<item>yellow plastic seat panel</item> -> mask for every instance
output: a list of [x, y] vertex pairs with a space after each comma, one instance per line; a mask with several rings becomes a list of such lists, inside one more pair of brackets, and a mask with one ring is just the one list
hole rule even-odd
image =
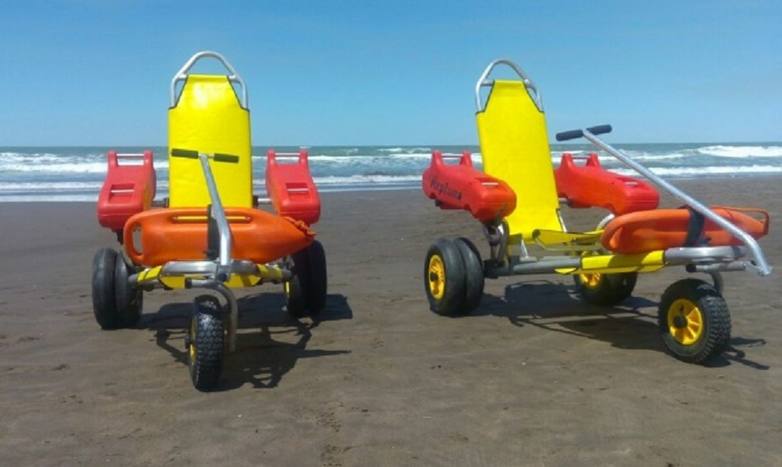
[[511, 238], [520, 236], [530, 241], [535, 230], [563, 231], [558, 212], [559, 206], [544, 114], [536, 105], [521, 81], [495, 80], [488, 95], [484, 109], [476, 114], [476, 118], [484, 170], [488, 174], [507, 182], [516, 194], [517, 200], [516, 209], [506, 218]]
[[[239, 163], [210, 162], [223, 205], [229, 207], [253, 207], [250, 123], [249, 110], [242, 107], [234, 89], [227, 76], [190, 74], [187, 78], [175, 106], [169, 109], [169, 148], [196, 150], [203, 153], [220, 153], [238, 155]], [[202, 207], [211, 203], [208, 190], [199, 159], [169, 158], [169, 207]]]

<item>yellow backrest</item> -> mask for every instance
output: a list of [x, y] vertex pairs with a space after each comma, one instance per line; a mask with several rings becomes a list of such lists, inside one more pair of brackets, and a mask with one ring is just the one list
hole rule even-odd
[[[195, 150], [204, 153], [219, 153], [239, 155], [239, 163], [225, 163], [210, 161], [223, 205], [227, 207], [253, 207], [251, 146], [249, 110], [242, 107], [233, 87], [225, 75], [208, 75], [188, 74], [175, 106], [169, 109], [169, 136], [168, 147]], [[174, 158], [169, 156], [169, 207], [201, 207], [211, 203], [200, 161], [196, 159]]]
[[558, 211], [559, 205], [549, 147], [544, 112], [538, 108], [521, 81], [495, 80], [488, 96], [483, 110], [475, 114], [484, 169], [486, 173], [507, 182], [516, 194], [517, 199], [516, 208], [506, 219], [509, 226], [509, 233], [513, 238], [520, 235], [526, 240], [530, 240], [535, 229], [562, 230]]

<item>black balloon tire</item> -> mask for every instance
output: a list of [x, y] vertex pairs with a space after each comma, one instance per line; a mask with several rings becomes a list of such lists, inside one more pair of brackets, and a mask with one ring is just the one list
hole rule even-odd
[[128, 278], [132, 271], [131, 266], [128, 265], [120, 253], [115, 260], [114, 278], [115, 298], [115, 305], [117, 314], [118, 326], [123, 327], [131, 327], [136, 325], [140, 318], [143, 304], [143, 291], [129, 282]]
[[310, 313], [314, 315], [319, 313], [325, 308], [326, 304], [328, 286], [327, 267], [325, 249], [319, 241], [314, 240], [307, 250], [309, 265], [309, 289], [306, 291]]
[[573, 277], [577, 292], [584, 301], [591, 304], [601, 306], [613, 306], [619, 304], [631, 296], [637, 281], [638, 273], [634, 272], [622, 273], [601, 274], [600, 281], [596, 287], [591, 287], [583, 283], [579, 275], [574, 275]]
[[[447, 239], [438, 239], [428, 250], [424, 264], [424, 287], [431, 310], [438, 314], [446, 316], [455, 316], [463, 313], [465, 309], [465, 287], [466, 275], [464, 262], [459, 248], [453, 240]], [[445, 279], [442, 297], [435, 297], [430, 289], [429, 267], [431, 259], [434, 255], [438, 255], [443, 263]]]
[[121, 324], [117, 313], [114, 275], [117, 258], [117, 253], [113, 249], [107, 248], [101, 248], [96, 253], [93, 259], [92, 282], [92, 296], [93, 310], [95, 318], [100, 327], [105, 330], [116, 329]]
[[465, 267], [465, 295], [463, 309], [464, 313], [472, 311], [478, 307], [482, 298], [485, 282], [483, 263], [479, 251], [472, 241], [464, 237], [460, 237], [454, 240], [460, 251]]
[[285, 286], [286, 309], [291, 316], [297, 319], [308, 315], [315, 316], [325, 307], [327, 295], [327, 269], [325, 251], [321, 243], [315, 239], [308, 247], [299, 251], [291, 256], [292, 270], [292, 277]]

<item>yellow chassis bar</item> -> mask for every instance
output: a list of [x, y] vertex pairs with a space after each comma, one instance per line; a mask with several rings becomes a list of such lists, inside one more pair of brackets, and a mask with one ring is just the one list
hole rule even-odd
[[[231, 288], [237, 288], [250, 287], [258, 285], [265, 281], [279, 282], [284, 280], [283, 273], [279, 267], [266, 265], [256, 265], [257, 269], [255, 273], [249, 274], [231, 274], [225, 285]], [[185, 288], [185, 279], [189, 278], [194, 279], [204, 279], [205, 277], [201, 275], [161, 275], [163, 266], [154, 266], [156, 267], [147, 268], [138, 273], [137, 280], [138, 285], [141, 286], [152, 284], [161, 284], [166, 287], [174, 289], [181, 289]]]
[[664, 250], [656, 251], [634, 255], [607, 255], [585, 256], [581, 258], [581, 264], [580, 268], [561, 268], [555, 269], [555, 273], [564, 274], [599, 273], [648, 272], [655, 272], [666, 266], [664, 259]]

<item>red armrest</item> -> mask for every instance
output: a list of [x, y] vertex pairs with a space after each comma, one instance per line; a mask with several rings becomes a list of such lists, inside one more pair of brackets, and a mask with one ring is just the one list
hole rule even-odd
[[659, 203], [659, 194], [651, 185], [640, 179], [620, 175], [603, 169], [596, 153], [589, 154], [585, 165], [576, 165], [571, 154], [565, 153], [562, 157], [560, 165], [555, 171], [555, 175], [558, 195], [567, 199], [569, 206], [576, 208], [597, 207], [602, 207], [617, 215], [638, 211], [656, 209]]
[[[121, 232], [127, 220], [133, 215], [149, 208], [154, 198], [156, 189], [156, 177], [154, 169], [152, 151], [146, 151], [142, 154], [127, 155], [119, 154], [115, 151], [108, 151], [108, 171], [99, 195], [97, 206], [97, 216], [100, 224], [116, 232]], [[141, 158], [141, 164], [135, 163], [119, 163], [120, 158], [124, 159]]]
[[461, 209], [469, 211], [475, 218], [482, 222], [491, 222], [506, 217], [515, 209], [516, 203], [515, 193], [505, 182], [478, 171], [473, 167], [470, 152], [465, 152], [460, 156], [458, 164], [446, 164], [441, 151], [433, 151], [430, 167], [424, 172], [422, 180], [422, 188], [427, 197], [434, 200], [439, 208], [446, 209]]
[[295, 162], [282, 162], [274, 150], [269, 150], [267, 154], [266, 179], [266, 188], [275, 210], [278, 214], [302, 221], [309, 225], [316, 223], [320, 216], [320, 200], [318, 192], [310, 173], [308, 162], [308, 152], [300, 149]]

